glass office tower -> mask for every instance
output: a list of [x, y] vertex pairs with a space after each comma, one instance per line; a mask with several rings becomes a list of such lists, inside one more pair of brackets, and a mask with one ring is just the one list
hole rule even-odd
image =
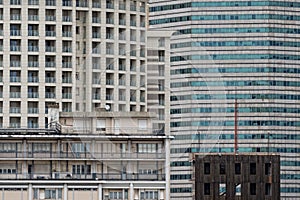
[[171, 117], [170, 130], [175, 139], [171, 146], [171, 199], [194, 199], [192, 153], [197, 152], [235, 152], [234, 140], [235, 124], [237, 125], [238, 152], [260, 152], [279, 153], [281, 157], [281, 197], [287, 199], [295, 198], [300, 196], [299, 178], [300, 160], [299, 156], [300, 130], [300, 111], [299, 107], [300, 91], [300, 57], [299, 52], [300, 48], [300, 3], [295, 1], [239, 1], [151, 0], [149, 4], [150, 8], [150, 29], [155, 30], [174, 30], [171, 40], [171, 79], [170, 83], [171, 97]]

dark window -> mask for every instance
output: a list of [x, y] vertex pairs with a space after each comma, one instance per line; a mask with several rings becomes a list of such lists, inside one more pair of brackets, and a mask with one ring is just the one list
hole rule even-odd
[[210, 183], [204, 183], [204, 195], [210, 195]]
[[210, 174], [210, 163], [204, 163], [204, 174]]
[[265, 175], [270, 175], [271, 173], [271, 163], [265, 163]]
[[250, 163], [250, 173], [251, 175], [255, 175], [256, 173], [256, 163]]
[[250, 183], [250, 195], [256, 195], [256, 183]]
[[265, 186], [265, 195], [271, 195], [271, 184], [270, 183], [266, 183]]
[[241, 163], [235, 163], [235, 174], [241, 174]]
[[225, 165], [226, 164], [222, 163], [220, 165], [220, 174], [225, 174]]

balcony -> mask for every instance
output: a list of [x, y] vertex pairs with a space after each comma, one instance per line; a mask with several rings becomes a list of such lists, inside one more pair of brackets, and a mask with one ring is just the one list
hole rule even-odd
[[63, 47], [62, 51], [66, 53], [71, 53], [72, 51], [72, 47], [63, 46]]
[[39, 78], [37, 77], [30, 76], [29, 78], [28, 76], [28, 82], [34, 83], [38, 83], [39, 82]]
[[119, 101], [126, 101], [126, 96], [124, 95], [119, 95]]
[[62, 96], [63, 99], [72, 99], [72, 93], [63, 93]]
[[125, 27], [126, 23], [126, 20], [124, 19], [119, 19], [119, 25], [124, 25]]
[[39, 62], [37, 61], [28, 61], [28, 67], [39, 67]]
[[46, 46], [46, 52], [55, 52], [56, 50], [57, 49], [53, 46]]
[[114, 35], [110, 33], [107, 33], [106, 35], [106, 39], [114, 39]]
[[45, 62], [45, 67], [47, 67], [51, 68], [56, 66], [56, 63], [53, 61], [47, 61], [49, 62]]
[[113, 55], [114, 53], [114, 49], [108, 49], [110, 48], [106, 49], [106, 54], [108, 54]]
[[101, 84], [101, 80], [96, 78], [93, 79], [93, 84]]
[[28, 125], [28, 128], [39, 128], [39, 124], [37, 123], [28, 123], [27, 127]]
[[10, 77], [10, 82], [20, 82], [21, 81], [21, 77], [17, 76], [12, 76], [14, 77]]
[[39, 93], [37, 92], [28, 92], [28, 98], [39, 98]]
[[10, 123], [10, 128], [20, 128], [21, 126], [21, 124], [19, 123]]
[[136, 5], [130, 5], [130, 11], [136, 11], [137, 9], [136, 10]]
[[136, 26], [136, 21], [130, 20], [130, 26]]
[[106, 18], [106, 24], [114, 24], [114, 19], [112, 18]]
[[56, 82], [56, 78], [54, 77], [46, 77], [45, 80], [46, 83], [55, 83]]
[[112, 3], [107, 3], [106, 6], [107, 9], [114, 9], [114, 4]]
[[100, 69], [100, 64], [98, 63], [94, 63], [92, 64], [93, 68], [94, 69]]
[[39, 31], [37, 30], [29, 30], [28, 32], [28, 36], [39, 36]]
[[20, 51], [21, 50], [21, 46], [11, 46], [10, 49], [10, 51]]
[[56, 0], [46, 0], [46, 6], [56, 6]]
[[20, 36], [21, 35], [21, 31], [19, 30], [10, 30], [10, 35], [13, 36]]
[[106, 100], [113, 100], [113, 95], [106, 95]]
[[79, 1], [77, 0], [76, 2], [76, 6], [79, 7], [87, 7], [88, 5], [86, 1]]
[[64, 31], [63, 33], [62, 31], [62, 36], [65, 37], [72, 37], [72, 32], [70, 31]]
[[63, 68], [72, 68], [72, 63], [70, 62], [63, 62], [62, 65]]
[[38, 114], [39, 113], [39, 109], [34, 107], [28, 107], [28, 113], [33, 114]]
[[20, 107], [10, 107], [10, 113], [20, 113], [21, 110]]
[[47, 15], [46, 17], [46, 21], [56, 21], [56, 16], [51, 15]]
[[10, 0], [10, 4], [13, 5], [21, 5], [21, 0]]
[[124, 65], [119, 65], [119, 70], [121, 71], [125, 71], [126, 70], [126, 66]]
[[19, 92], [10, 92], [10, 98], [20, 98], [21, 97], [21, 93]]
[[10, 17], [11, 20], [21, 20], [21, 15], [19, 14], [11, 14]]
[[119, 85], [125, 85], [126, 83], [125, 79], [119, 79]]
[[101, 34], [98, 32], [93, 32], [92, 34], [92, 38], [101, 38]]
[[62, 83], [72, 83], [72, 78], [70, 77], [66, 77], [62, 78]]
[[106, 85], [113, 85], [114, 84], [114, 80], [110, 79], [107, 79], [106, 81]]
[[55, 37], [56, 35], [56, 31], [46, 31], [46, 36], [51, 37]]
[[140, 12], [145, 12], [145, 7], [140, 7]]
[[28, 15], [28, 20], [31, 21], [38, 21], [39, 20], [39, 16], [37, 15]]
[[112, 64], [108, 64], [106, 67], [107, 70], [114, 70], [114, 65]]
[[101, 6], [100, 2], [93, 2], [92, 5], [93, 8], [101, 8]]
[[100, 100], [101, 96], [100, 98], [100, 94], [93, 94], [93, 99], [96, 100]]
[[39, 0], [28, 0], [28, 5], [39, 5]]
[[21, 67], [21, 62], [19, 61], [10, 61], [10, 67]]
[[28, 46], [28, 51], [31, 52], [38, 52], [39, 51], [39, 47], [37, 46]]
[[130, 81], [130, 86], [136, 86], [136, 81]]
[[120, 3], [119, 5], [119, 9], [122, 10], [126, 10], [126, 4], [124, 3]]
[[45, 94], [45, 98], [55, 98], [56, 96], [54, 92], [46, 92]]
[[63, 0], [62, 5], [65, 6], [72, 6], [72, 0]]
[[101, 22], [101, 18], [99, 17], [92, 17], [92, 23], [100, 23]]
[[62, 16], [63, 23], [64, 22], [72, 22], [72, 17], [70, 16]]

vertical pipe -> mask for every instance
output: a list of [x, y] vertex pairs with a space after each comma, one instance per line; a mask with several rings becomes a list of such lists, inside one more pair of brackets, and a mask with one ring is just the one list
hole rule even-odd
[[235, 154], [239, 153], [238, 152], [238, 118], [237, 114], [238, 112], [238, 108], [237, 99], [235, 99], [235, 103], [234, 116], [234, 122], [235, 120], [234, 127], [234, 146]]

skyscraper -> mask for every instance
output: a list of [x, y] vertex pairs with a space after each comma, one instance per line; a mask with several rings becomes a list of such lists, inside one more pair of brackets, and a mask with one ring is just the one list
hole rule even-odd
[[145, 24], [146, 17], [145, 8], [145, 1], [83, 0], [12, 0], [10, 1], [0, 1], [0, 42], [1, 46], [0, 53], [0, 72], [1, 82], [0, 89], [1, 93], [0, 106], [1, 110], [0, 125], [5, 128], [9, 127], [16, 128], [43, 128], [47, 122], [48, 106], [58, 102], [60, 111], [65, 112], [83, 111], [90, 112], [98, 108], [108, 107], [112, 111], [146, 111], [146, 95], [145, 84], [146, 80], [145, 63], [145, 45], [146, 41]]
[[[299, 95], [300, 51], [299, 24], [300, 16], [297, 14], [300, 8], [299, 2], [291, 1], [204, 1], [182, 0], [174, 1], [150, 0], [150, 29], [157, 30], [174, 30], [171, 40], [171, 117], [170, 130], [175, 139], [171, 146], [171, 199], [192, 199], [194, 190], [193, 185], [193, 178], [190, 153], [197, 152], [234, 152], [234, 137], [235, 123], [237, 126], [238, 152], [279, 152], [281, 156], [281, 198], [292, 198], [299, 197], [299, 173], [300, 159], [298, 158], [300, 138], [299, 128], [300, 124]], [[237, 109], [235, 109], [235, 98], [237, 102]], [[235, 110], [238, 115], [235, 119]]]

